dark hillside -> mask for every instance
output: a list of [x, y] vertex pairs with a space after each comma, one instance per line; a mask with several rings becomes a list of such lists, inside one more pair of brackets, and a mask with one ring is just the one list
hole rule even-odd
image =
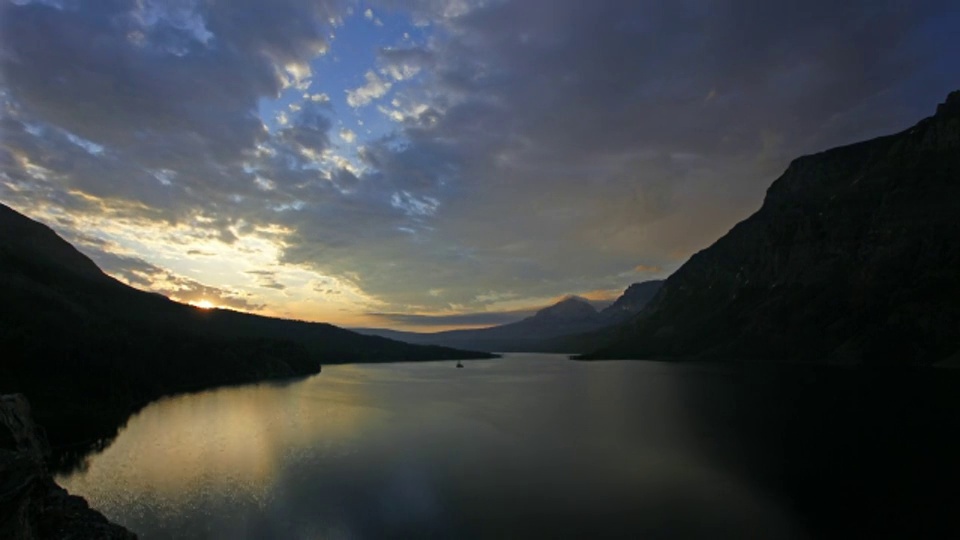
[[225, 310], [203, 310], [174, 302], [162, 296], [133, 289], [102, 273], [95, 264], [48, 228], [0, 204], [0, 342], [0, 392], [22, 392], [32, 401], [37, 421], [47, 428], [54, 447], [109, 435], [131, 411], [162, 395], [217, 386], [316, 374], [322, 363], [410, 361], [486, 357], [490, 355], [437, 347], [418, 346], [377, 337], [364, 336], [327, 324], [281, 320]]
[[584, 358], [659, 358], [704, 357], [831, 362], [857, 364], [931, 364], [960, 353], [960, 92], [953, 92], [932, 117], [901, 133], [798, 158], [769, 189], [763, 207], [705, 250], [698, 253], [667, 279], [661, 291], [644, 311], [620, 331], [613, 342]]

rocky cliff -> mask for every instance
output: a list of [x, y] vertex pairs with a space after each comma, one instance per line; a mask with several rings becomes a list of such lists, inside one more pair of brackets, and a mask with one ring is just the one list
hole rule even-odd
[[33, 422], [27, 400], [21, 395], [2, 395], [0, 399], [0, 538], [15, 540], [50, 539], [98, 540], [133, 539], [137, 537], [122, 527], [111, 523], [100, 513], [90, 508], [83, 498], [69, 494], [54, 482], [45, 464], [45, 457], [50, 452], [43, 433]]
[[713, 357], [764, 360], [803, 360], [861, 364], [930, 364], [959, 354], [960, 341], [960, 92], [953, 92], [935, 115], [900, 133], [799, 158], [770, 187], [760, 210], [739, 224], [710, 247], [698, 253], [667, 279], [662, 289], [643, 312], [620, 330], [614, 342], [584, 358], [638, 358]]

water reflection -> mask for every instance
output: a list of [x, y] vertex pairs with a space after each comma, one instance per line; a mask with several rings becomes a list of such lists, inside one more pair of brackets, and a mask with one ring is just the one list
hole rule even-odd
[[317, 386], [308, 380], [288, 385], [268, 384], [224, 389], [163, 399], [147, 407], [130, 419], [112, 444], [89, 461], [85, 470], [61, 476], [62, 483], [79, 492], [89, 493], [111, 506], [123, 506], [130, 494], [148, 495], [166, 508], [193, 504], [189, 497], [206, 495], [209, 491], [244, 492], [249, 496], [261, 498], [271, 489], [287, 457], [308, 450], [317, 453], [348, 452], [358, 432], [373, 427], [388, 416], [387, 412], [364, 405], [364, 385], [352, 386], [349, 391], [338, 391], [336, 385], [326, 384], [322, 402], [316, 394]]
[[[548, 355], [511, 355], [501, 360], [471, 362], [461, 371], [446, 363], [325, 367], [321, 375], [292, 384], [232, 388], [161, 400], [132, 418], [110, 447], [90, 459], [88, 468], [59, 479], [69, 490], [82, 494], [104, 513], [147, 538], [407, 538], [596, 537], [798, 538], [823, 526], [805, 514], [803, 491], [789, 491], [793, 468], [820, 482], [815, 470], [830, 461], [795, 441], [815, 437], [822, 419], [795, 420], [808, 404], [796, 396], [818, 395], [807, 386], [711, 368], [634, 362], [583, 364]], [[849, 421], [837, 404], [820, 396], [814, 401], [828, 404], [814, 411]], [[840, 432], [829, 431], [830, 443], [849, 444]], [[847, 387], [815, 387], [842, 396]], [[796, 466], [806, 456], [815, 462]]]

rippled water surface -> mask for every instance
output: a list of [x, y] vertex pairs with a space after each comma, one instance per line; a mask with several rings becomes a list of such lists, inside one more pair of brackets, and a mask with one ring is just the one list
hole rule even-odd
[[301, 381], [223, 389], [160, 400], [136, 414], [109, 447], [88, 459], [87, 467], [57, 480], [110, 517], [146, 538], [383, 538], [618, 537], [793, 538], [875, 531], [926, 533], [952, 526], [957, 489], [937, 497], [932, 490], [957, 485], [958, 386], [952, 374], [865, 374], [838, 370], [628, 362], [576, 363], [558, 355], [514, 355], [497, 360], [469, 361], [459, 370], [453, 362], [328, 366], [318, 375]]

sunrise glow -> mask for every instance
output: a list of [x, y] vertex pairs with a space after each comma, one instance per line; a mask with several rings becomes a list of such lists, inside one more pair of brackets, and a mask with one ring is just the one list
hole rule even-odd
[[[610, 300], [632, 283], [664, 278], [759, 206], [769, 183], [794, 157], [906, 127], [951, 89], [951, 80], [930, 75], [953, 63], [950, 17], [923, 18], [924, 10], [882, 12], [874, 17], [789, 18], [789, 34], [764, 33], [777, 10], [766, 6], [729, 33], [719, 21], [741, 20], [735, 9], [691, 10], [684, 24], [703, 31], [692, 40], [669, 10], [616, 1], [593, 8], [574, 2], [284, 2], [272, 17], [238, 17], [232, 2], [82, 3], [24, 0], [3, 5], [0, 114], [4, 121], [0, 201], [51, 226], [109, 274], [128, 284], [205, 308], [216, 306], [265, 315], [343, 325], [428, 331], [506, 322], [567, 295]], [[900, 28], [904, 40], [839, 38], [884, 24]], [[897, 81], [875, 78], [874, 73], [901, 72]], [[625, 50], [624, 44], [657, 44]]]

